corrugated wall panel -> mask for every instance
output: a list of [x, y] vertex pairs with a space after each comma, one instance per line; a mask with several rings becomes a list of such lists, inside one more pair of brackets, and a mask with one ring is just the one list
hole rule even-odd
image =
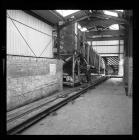
[[[52, 58], [53, 57], [52, 48], [52, 27], [34, 17], [31, 16], [20, 10], [7, 10], [8, 15], [15, 20], [12, 21], [8, 16], [7, 19], [7, 54], [23, 55], [28, 56], [34, 56], [34, 55], [26, 43], [27, 42], [37, 57], [41, 56], [42, 57], [48, 57]], [[22, 22], [23, 24], [22, 24], [18, 22]], [[20, 35], [21, 32], [22, 36]], [[27, 27], [28, 25], [30, 27]], [[23, 35], [24, 39], [22, 37]], [[25, 38], [26, 42], [24, 40]], [[23, 25], [24, 23], [25, 25]], [[27, 26], [25, 26], [26, 24]], [[15, 21], [16, 20], [18, 21]], [[19, 32], [20, 30], [20, 33]]]
[[30, 26], [36, 29], [46, 33], [50, 35], [52, 35], [52, 27], [49, 25], [30, 15], [21, 10], [7, 10], [7, 13], [14, 19], [28, 25], [29, 26]]
[[117, 41], [119, 40], [113, 40], [109, 41], [93, 41], [92, 44], [95, 45], [116, 45], [117, 43], [117, 46], [119, 42]]
[[117, 54], [100, 54], [101, 57], [108, 56], [120, 56]]
[[23, 55], [30, 55], [28, 56], [32, 55], [32, 54], [29, 49], [25, 42], [24, 41], [21, 36], [18, 32], [14, 25], [12, 23], [10, 19], [7, 19], [7, 54]]
[[[109, 41], [92, 41], [93, 48], [97, 51], [99, 52], [101, 49], [101, 53], [103, 51], [105, 51], [105, 53], [117, 53], [118, 52], [119, 54], [119, 40], [113, 40]], [[124, 41], [122, 40], [120, 40], [120, 53], [123, 53], [124, 52], [124, 48], [123, 50], [124, 46]], [[114, 44], [116, 46], [113, 46]], [[111, 44], [112, 46], [110, 46]], [[103, 45], [105, 46], [102, 46]], [[109, 46], [106, 46], [107, 45]], [[103, 48], [100, 48], [101, 47]]]
[[97, 51], [97, 53], [119, 53], [119, 49], [118, 51], [119, 47], [120, 46], [93, 46], [93, 49]]

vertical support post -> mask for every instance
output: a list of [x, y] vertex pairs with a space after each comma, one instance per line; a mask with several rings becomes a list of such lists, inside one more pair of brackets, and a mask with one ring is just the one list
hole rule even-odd
[[105, 76], [105, 71], [106, 67], [104, 69], [104, 74]]
[[99, 75], [100, 73], [100, 66], [101, 60], [99, 55], [99, 57]]
[[128, 89], [128, 81], [127, 83], [128, 79], [128, 59], [127, 54], [128, 44], [127, 43], [128, 39], [127, 36], [124, 40], [124, 86], [126, 95], [127, 95]]
[[53, 30], [52, 33], [52, 54], [53, 56], [51, 57], [54, 57], [54, 39]]
[[106, 76], [106, 68], [107, 70], [106, 65], [106, 57], [103, 57], [104, 62], [105, 66], [104, 73]]
[[133, 80], [132, 72], [133, 68], [132, 70], [132, 57], [133, 41], [133, 30], [132, 11], [128, 10], [130, 11], [127, 11], [127, 15], [129, 19], [129, 24], [126, 25], [127, 31], [127, 37], [124, 42], [125, 42], [124, 45], [125, 56], [124, 59], [124, 79], [125, 87], [126, 95], [128, 96], [132, 96], [132, 78]]
[[78, 27], [78, 23], [76, 21], [75, 26], [75, 32], [74, 30], [75, 34], [74, 32], [75, 36], [75, 50], [77, 50], [77, 45], [78, 37], [77, 39], [78, 35], [77, 33]]
[[93, 45], [93, 41], [91, 41], [91, 45], [93, 52], [92, 50], [93, 54], [92, 53], [93, 56], [93, 66], [95, 66], [94, 59], [94, 50]]
[[58, 24], [57, 26], [57, 56], [59, 60], [60, 58], [60, 29]]
[[75, 77], [74, 73], [75, 61], [75, 57], [73, 53], [73, 57], [72, 70], [72, 74], [73, 82], [73, 86], [74, 88]]
[[80, 57], [78, 61], [77, 60], [78, 64], [78, 77], [80, 82], [81, 82], [80, 71]]
[[119, 55], [119, 60], [120, 58], [120, 39], [119, 42], [119, 53], [118, 51]]
[[106, 60], [106, 75], [108, 75], [108, 63], [107, 56], [105, 60]]
[[118, 52], [119, 54], [118, 58], [119, 56], [119, 60], [118, 69], [118, 74], [121, 68], [120, 63], [121, 58], [120, 53], [120, 39], [118, 40], [119, 44], [118, 42], [119, 47], [119, 51]]
[[87, 49], [87, 61], [89, 65], [89, 58], [90, 46], [88, 44]]
[[130, 16], [129, 25], [129, 31], [128, 38], [129, 36], [128, 42], [129, 40], [128, 45], [128, 53], [129, 51], [128, 56], [128, 78], [129, 76], [128, 81], [128, 96], [132, 96], [132, 83], [133, 75], [132, 77], [133, 71], [132, 73], [133, 68], [132, 70], [133, 61], [132, 63], [133, 58], [132, 54], [133, 44], [133, 23], [131, 22], [133, 22]]
[[94, 66], [96, 69], [96, 50], [94, 53]]
[[93, 46], [93, 41], [91, 41], [91, 45], [92, 49], [93, 47], [92, 44]]
[[83, 55], [85, 58], [85, 44], [83, 40]]
[[85, 47], [85, 34], [83, 32], [83, 54], [85, 58], [86, 45]]

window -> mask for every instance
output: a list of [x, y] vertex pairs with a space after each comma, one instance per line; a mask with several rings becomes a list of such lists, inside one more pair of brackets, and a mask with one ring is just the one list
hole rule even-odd
[[87, 41], [88, 44], [91, 45], [91, 41]]
[[64, 17], [77, 12], [81, 10], [55, 10]]
[[119, 25], [118, 24], [114, 24], [110, 26], [109, 25], [109, 29], [114, 30], [119, 30]]
[[87, 28], [79, 26], [81, 25], [79, 23], [78, 25], [78, 29], [79, 29], [83, 32], [87, 32], [88, 31]]
[[123, 12], [125, 10], [114, 10], [116, 11]]
[[104, 14], [112, 16], [118, 17], [118, 14], [115, 12], [110, 11], [106, 10], [102, 11], [104, 12]]

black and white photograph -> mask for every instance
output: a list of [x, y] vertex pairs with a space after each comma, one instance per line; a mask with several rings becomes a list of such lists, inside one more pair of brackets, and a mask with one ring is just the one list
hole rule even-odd
[[106, 9], [96, 10], [86, 9], [88, 10], [74, 9], [39, 10], [35, 9], [34, 10], [6, 9], [6, 131], [7, 135], [133, 135], [133, 104], [132, 97], [133, 91], [132, 87], [133, 83], [133, 9], [120, 9]]

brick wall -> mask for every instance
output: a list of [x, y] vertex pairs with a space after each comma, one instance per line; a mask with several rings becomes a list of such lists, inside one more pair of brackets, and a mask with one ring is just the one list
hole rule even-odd
[[[63, 84], [63, 64], [61, 60], [52, 59], [38, 58], [23, 57], [15, 56], [7, 56], [7, 109], [8, 111], [21, 106], [29, 103], [44, 97], [46, 97], [58, 91], [62, 90]], [[53, 63], [56, 67], [56, 72], [53, 67], [50, 68], [51, 63], [52, 65]]]

